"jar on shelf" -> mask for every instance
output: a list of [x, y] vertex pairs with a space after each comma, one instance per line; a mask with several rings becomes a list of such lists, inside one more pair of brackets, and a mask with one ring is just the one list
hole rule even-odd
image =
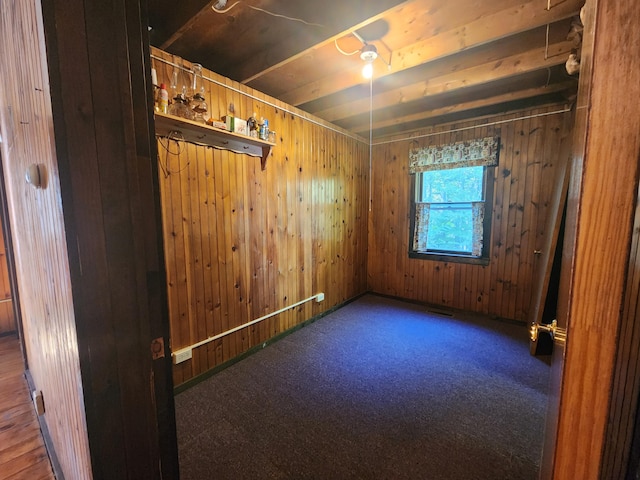
[[194, 120], [194, 115], [191, 109], [189, 108], [187, 100], [183, 94], [177, 94], [174, 98], [172, 103], [169, 107], [168, 114], [172, 115], [190, 120]]
[[187, 93], [188, 99], [193, 99], [194, 96], [199, 93], [204, 97], [205, 91], [204, 83], [202, 73], [202, 65], [195, 63], [191, 66], [192, 76], [192, 81]]
[[197, 63], [193, 63], [191, 68], [192, 74], [192, 81], [187, 93], [187, 98], [188, 106], [191, 111], [193, 119], [194, 120], [201, 123], [206, 123], [208, 110], [208, 106], [205, 99], [205, 88], [202, 73], [202, 65]]
[[205, 99], [203, 95], [198, 92], [193, 97], [189, 103], [189, 108], [191, 109], [193, 116], [193, 120], [201, 123], [205, 123], [208, 118], [208, 107]]
[[170, 80], [169, 90], [170, 98], [173, 98], [179, 94], [186, 95], [187, 91], [187, 84], [186, 84], [183, 72], [183, 59], [177, 55], [173, 55], [172, 62], [173, 67], [171, 75]]

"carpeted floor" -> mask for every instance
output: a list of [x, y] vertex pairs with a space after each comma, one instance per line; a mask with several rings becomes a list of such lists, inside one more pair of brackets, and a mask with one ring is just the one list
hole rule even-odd
[[526, 327], [485, 319], [460, 319], [427, 313], [424, 307], [372, 295], [367, 295], [264, 349], [177, 396], [176, 403], [180, 468], [182, 480], [303, 479], [439, 479], [518, 480], [537, 479], [547, 401], [548, 365], [529, 354]]

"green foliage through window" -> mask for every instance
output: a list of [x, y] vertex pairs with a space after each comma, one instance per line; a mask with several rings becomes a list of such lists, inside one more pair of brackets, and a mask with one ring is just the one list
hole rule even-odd
[[416, 174], [416, 203], [421, 203], [421, 208], [416, 209], [416, 219], [417, 227], [414, 233], [414, 250], [420, 252], [428, 252], [474, 256], [480, 256], [476, 253], [482, 249], [482, 215], [477, 215], [478, 210], [484, 212], [484, 187], [485, 167], [481, 166], [425, 171]]

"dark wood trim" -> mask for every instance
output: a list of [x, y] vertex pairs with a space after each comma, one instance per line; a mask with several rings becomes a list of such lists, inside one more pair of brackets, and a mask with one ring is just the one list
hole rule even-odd
[[[164, 269], [160, 225], [156, 154], [151, 107], [150, 70], [146, 4], [144, 0], [113, 0], [97, 2], [42, 0], [48, 58], [55, 137], [66, 231], [85, 410], [93, 474], [95, 478], [178, 479], [177, 445], [169, 348], [168, 317], [164, 286]], [[159, 337], [164, 339], [164, 357], [154, 361], [151, 356], [151, 342]]]
[[28, 360], [24, 345], [24, 337], [22, 319], [20, 305], [20, 297], [17, 285], [15, 259], [9, 218], [7, 197], [6, 193], [4, 169], [2, 159], [2, 153], [0, 150], [0, 215], [2, 223], [8, 273], [11, 291], [13, 312], [25, 369], [28, 370]]
[[[640, 111], [630, 99], [640, 97], [640, 70], [626, 60], [629, 53], [640, 46], [640, 32], [627, 20], [640, 16], [640, 4], [633, 0], [601, 0], [586, 3], [584, 9], [585, 27], [583, 40], [572, 175], [567, 206], [567, 227], [562, 267], [568, 277], [566, 291], [559, 299], [559, 315], [568, 315], [568, 331], [560, 396], [560, 412], [553, 479], [572, 479], [621, 478], [611, 473], [603, 454], [613, 447], [616, 463], [624, 459], [626, 448], [616, 433], [616, 445], [607, 445], [612, 417], [624, 423], [633, 423], [633, 416], [616, 408], [622, 376], [616, 377], [617, 366], [632, 359], [620, 333], [626, 325], [637, 323], [635, 314], [626, 319], [627, 312], [623, 311], [629, 288], [635, 288], [628, 275], [634, 224], [633, 219], [637, 199], [639, 170], [638, 164]], [[616, 71], [616, 82], [611, 82], [611, 71]], [[630, 388], [621, 397], [630, 395]]]
[[166, 268], [162, 230], [161, 198], [159, 180], [157, 143], [155, 139], [154, 104], [154, 90], [151, 79], [151, 57], [149, 37], [147, 3], [143, 0], [140, 4], [140, 17], [131, 19], [133, 23], [130, 30], [139, 33], [138, 41], [143, 55], [132, 59], [131, 66], [145, 73], [137, 78], [138, 82], [134, 86], [134, 98], [146, 98], [145, 102], [136, 102], [138, 110], [136, 132], [140, 132], [140, 138], [137, 139], [139, 167], [144, 174], [143, 180], [139, 184], [142, 193], [141, 198], [145, 200], [143, 212], [153, 212], [153, 215], [143, 215], [141, 220], [144, 224], [145, 242], [145, 250], [147, 257], [147, 280], [149, 300], [150, 339], [162, 338], [164, 342], [164, 356], [152, 362], [158, 436], [160, 459], [164, 479], [179, 479], [178, 451], [173, 384], [173, 367], [170, 344], [170, 324], [166, 286]]
[[634, 480], [640, 477], [640, 415], [637, 413], [640, 412], [640, 398], [636, 407], [636, 417], [634, 429], [634, 438], [631, 447], [631, 451], [626, 474], [625, 478], [628, 480]]

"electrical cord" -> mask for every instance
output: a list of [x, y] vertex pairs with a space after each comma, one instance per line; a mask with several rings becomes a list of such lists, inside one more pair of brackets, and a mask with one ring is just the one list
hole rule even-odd
[[[293, 21], [297, 21], [309, 26], [316, 26], [321, 28], [325, 28], [325, 26], [321, 24], [308, 22], [302, 19], [288, 16], [276, 13], [248, 4], [246, 5], [252, 9], [275, 17], [282, 18]], [[240, 3], [242, 3], [242, 0], [238, 0], [226, 9], [222, 9], [226, 4], [226, 0], [219, 0], [216, 4], [211, 7], [214, 12], [221, 14], [227, 13], [229, 11]]]
[[342, 54], [346, 56], [350, 56], [358, 53], [362, 50], [359, 49], [352, 52], [347, 52], [341, 49], [339, 45], [338, 44], [337, 39], [335, 39], [334, 42], [336, 49]]
[[[170, 170], [169, 165], [169, 156], [174, 155], [179, 159], [181, 154], [185, 151], [184, 144], [185, 141], [183, 136], [180, 132], [172, 131], [165, 137], [158, 135], [158, 142], [166, 152], [164, 165], [158, 152], [158, 163], [166, 178], [171, 174], [177, 174], [188, 168], [190, 161], [187, 151], [187, 160], [186, 165], [175, 171]], [[172, 152], [170, 148], [170, 142], [173, 140], [178, 148], [176, 152]], [[167, 141], [166, 146], [161, 139], [166, 138]]]

